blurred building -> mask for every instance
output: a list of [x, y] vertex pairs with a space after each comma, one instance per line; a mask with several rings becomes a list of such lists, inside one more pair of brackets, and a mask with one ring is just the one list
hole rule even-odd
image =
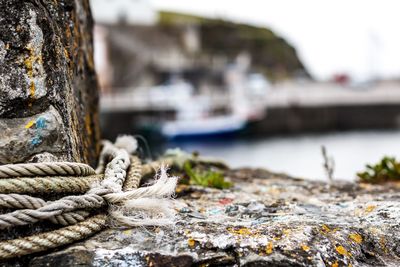
[[206, 90], [224, 90], [224, 74], [229, 66], [240, 62], [244, 54], [247, 61], [247, 71], [261, 73], [273, 80], [296, 76], [300, 73], [308, 77], [303, 65], [298, 58], [295, 50], [286, 41], [267, 29], [225, 21], [167, 12], [156, 12], [147, 1], [143, 0], [92, 0], [93, 15], [96, 21], [95, 40], [96, 65], [101, 86], [104, 92], [127, 90], [140, 87], [149, 87], [159, 84], [165, 84], [177, 77], [190, 82], [197, 91]]

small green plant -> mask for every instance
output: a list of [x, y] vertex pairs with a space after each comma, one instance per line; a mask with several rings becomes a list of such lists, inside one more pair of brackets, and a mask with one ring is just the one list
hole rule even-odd
[[184, 164], [184, 170], [189, 178], [189, 184], [198, 185], [205, 187], [210, 187], [220, 189], [224, 189], [229, 188], [233, 185], [231, 182], [225, 181], [223, 174], [220, 172], [212, 170], [200, 170], [193, 168], [190, 162], [186, 161]]
[[357, 173], [358, 177], [364, 182], [375, 183], [379, 183], [387, 181], [400, 181], [400, 163], [396, 161], [395, 157], [389, 157], [385, 156], [381, 161], [374, 165], [366, 165], [366, 170], [363, 172]]

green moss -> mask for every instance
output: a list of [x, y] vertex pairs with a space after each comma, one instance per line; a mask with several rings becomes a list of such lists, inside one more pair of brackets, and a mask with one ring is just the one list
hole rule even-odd
[[389, 157], [385, 156], [381, 161], [374, 165], [366, 165], [366, 170], [362, 172], [357, 173], [358, 177], [364, 182], [375, 183], [379, 183], [389, 181], [400, 181], [400, 163], [393, 157]]
[[172, 12], [163, 11], [159, 11], [159, 24], [162, 25], [172, 25], [181, 24], [200, 23], [208, 21], [206, 20], [208, 19], [199, 16], [184, 14]]
[[200, 170], [192, 167], [191, 163], [187, 160], [184, 164], [184, 170], [188, 177], [188, 183], [194, 185], [199, 185], [205, 187], [210, 187], [220, 189], [224, 189], [229, 188], [233, 185], [231, 182], [225, 181], [223, 174], [221, 172], [212, 170]]

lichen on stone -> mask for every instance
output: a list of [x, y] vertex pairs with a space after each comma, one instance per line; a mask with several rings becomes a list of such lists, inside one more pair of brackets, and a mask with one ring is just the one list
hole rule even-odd
[[28, 19], [30, 39], [25, 48], [28, 50], [28, 55], [25, 59], [24, 62], [26, 69], [26, 80], [28, 85], [29, 91], [29, 95], [32, 100], [45, 96], [47, 91], [46, 88], [46, 75], [43, 64], [43, 57], [42, 52], [44, 40], [43, 33], [41, 29], [37, 23], [37, 15], [35, 11], [29, 10], [30, 19]]

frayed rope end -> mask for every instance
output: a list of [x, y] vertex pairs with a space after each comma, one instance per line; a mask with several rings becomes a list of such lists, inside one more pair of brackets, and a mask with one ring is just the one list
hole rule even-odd
[[167, 173], [167, 167], [163, 164], [156, 176], [155, 182], [149, 186], [131, 190], [123, 193], [120, 197], [114, 195], [112, 199], [118, 200], [118, 204], [110, 207], [109, 213], [112, 220], [111, 224], [115, 227], [159, 226], [170, 226], [174, 224], [175, 218], [175, 213], [173, 196], [175, 193], [175, 189], [178, 181], [178, 177], [169, 177]]

